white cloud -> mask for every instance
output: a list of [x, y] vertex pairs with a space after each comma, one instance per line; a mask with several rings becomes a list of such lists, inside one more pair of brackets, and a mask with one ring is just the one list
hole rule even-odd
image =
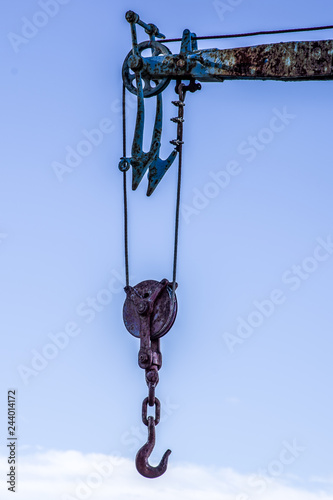
[[[204, 467], [191, 464], [170, 464], [165, 475], [155, 480], [143, 479], [136, 471], [133, 461], [117, 456], [98, 454], [85, 454], [75, 451], [42, 451], [26, 454], [22, 450], [19, 456], [17, 492], [15, 496], [17, 500], [133, 500], [157, 500], [172, 500], [176, 499], [187, 500], [327, 500], [333, 500], [333, 495], [320, 491], [306, 491], [287, 484], [280, 479], [262, 478], [260, 484], [249, 481], [249, 476], [239, 474], [231, 469]], [[6, 498], [13, 493], [8, 491], [4, 479], [8, 471], [8, 465], [4, 456], [0, 459], [1, 491], [1, 498], [4, 498], [3, 492], [7, 493]]]

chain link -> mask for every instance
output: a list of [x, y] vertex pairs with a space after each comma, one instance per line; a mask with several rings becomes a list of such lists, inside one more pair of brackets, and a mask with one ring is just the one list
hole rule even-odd
[[[148, 426], [148, 417], [147, 415], [149, 402], [149, 398], [147, 397], [143, 400], [142, 407], [142, 420], [145, 425]], [[159, 423], [160, 419], [160, 407], [161, 407], [159, 399], [155, 397], [154, 399], [155, 411], [155, 415], [154, 422], [156, 426]]]

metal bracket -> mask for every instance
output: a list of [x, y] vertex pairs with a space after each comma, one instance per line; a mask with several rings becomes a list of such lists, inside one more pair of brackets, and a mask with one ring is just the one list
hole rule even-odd
[[191, 31], [187, 29], [184, 29], [181, 44], [180, 54], [184, 54], [185, 55], [198, 49], [198, 46], [196, 38], [196, 33], [189, 32]]
[[[162, 97], [161, 93], [170, 82], [170, 78], [159, 79], [152, 79], [147, 77], [141, 54], [143, 50], [150, 48], [152, 52], [152, 56], [171, 54], [169, 49], [155, 41], [155, 36], [164, 38], [155, 25], [143, 23], [133, 11], [126, 12], [126, 18], [131, 25], [132, 41], [133, 48], [124, 61], [122, 72], [125, 85], [128, 90], [137, 95], [137, 115], [134, 135], [131, 152], [132, 158], [122, 158], [119, 165], [120, 170], [125, 171], [132, 165], [132, 189], [136, 190], [148, 168], [149, 170], [147, 196], [151, 195], [177, 156], [177, 151], [176, 147], [164, 161], [159, 156], [161, 143], [162, 127]], [[142, 148], [143, 144], [144, 120], [144, 98], [153, 96], [157, 95], [155, 122], [153, 131], [151, 144], [149, 152], [144, 152]], [[136, 24], [141, 25], [150, 36], [150, 41], [144, 42], [140, 44], [137, 43]], [[153, 80], [155, 84], [154, 88], [151, 84]], [[136, 83], [134, 87], [134, 79]]]

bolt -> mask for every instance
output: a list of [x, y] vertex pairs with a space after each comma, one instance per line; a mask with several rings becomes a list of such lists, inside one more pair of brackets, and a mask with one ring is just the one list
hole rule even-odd
[[130, 23], [137, 23], [139, 20], [139, 15], [134, 12], [130, 10], [126, 12], [125, 16], [126, 20]]
[[149, 357], [147, 353], [141, 353], [139, 356], [140, 362], [142, 363], [146, 363], [149, 359]]
[[151, 351], [147, 351], [140, 349], [138, 356], [138, 363], [140, 367], [146, 369], [150, 366], [151, 362]]
[[184, 59], [179, 59], [176, 64], [177, 64], [178, 67], [183, 68], [185, 65], [186, 64]]
[[147, 372], [146, 377], [147, 383], [157, 384], [159, 380], [159, 376], [157, 371], [153, 370], [149, 370], [151, 371]]
[[139, 70], [143, 67], [143, 63], [142, 58], [134, 54], [133, 54], [129, 57], [128, 62], [129, 67], [134, 71], [137, 70]]
[[145, 314], [148, 308], [148, 305], [146, 301], [143, 301], [138, 304], [137, 309], [138, 313], [142, 315]]
[[145, 30], [148, 35], [154, 35], [156, 36], [159, 32], [159, 31], [156, 25], [155, 25], [151, 23], [149, 23], [148, 26], [149, 28]]
[[313, 50], [313, 55], [315, 59], [320, 59], [321, 55], [321, 51], [320, 47], [318, 47]]
[[118, 167], [120, 171], [125, 172], [130, 168], [130, 164], [128, 160], [125, 158], [121, 158], [120, 162], [119, 163], [119, 167]]

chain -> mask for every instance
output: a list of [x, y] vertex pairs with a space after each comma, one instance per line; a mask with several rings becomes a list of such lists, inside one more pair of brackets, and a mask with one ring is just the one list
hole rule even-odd
[[[147, 416], [148, 406], [155, 406], [155, 411], [154, 426], [158, 424], [160, 420], [160, 412], [161, 407], [159, 399], [155, 395], [155, 390], [159, 380], [158, 370], [162, 367], [162, 355], [160, 351], [160, 343], [159, 339], [150, 341], [150, 346], [149, 350], [151, 354], [149, 355], [150, 360], [149, 364], [145, 363], [142, 364], [140, 361], [140, 353], [139, 356], [139, 366], [145, 367], [145, 375], [146, 381], [148, 388], [148, 396], [143, 400], [142, 407], [142, 422], [148, 427], [149, 417]], [[141, 360], [146, 360], [147, 358], [141, 355]]]

